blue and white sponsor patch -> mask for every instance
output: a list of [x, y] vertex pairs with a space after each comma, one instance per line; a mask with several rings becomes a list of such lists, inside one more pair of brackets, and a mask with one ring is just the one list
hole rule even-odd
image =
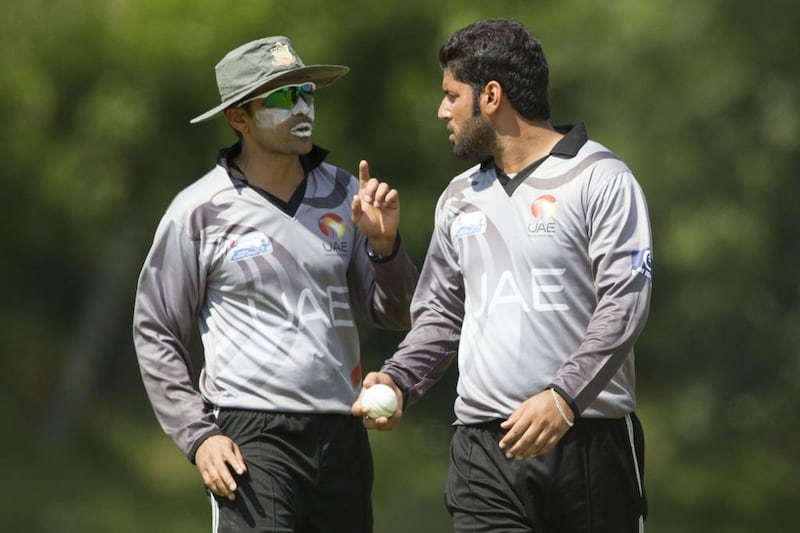
[[485, 215], [480, 212], [474, 212], [470, 213], [464, 213], [458, 216], [453, 222], [451, 229], [451, 234], [453, 239], [459, 239], [467, 236], [484, 233], [487, 228], [487, 220]]
[[254, 232], [245, 235], [230, 243], [230, 249], [228, 253], [228, 257], [230, 261], [235, 262], [251, 257], [272, 253], [273, 249], [271, 242], [263, 233], [258, 232]]
[[652, 262], [653, 261], [652, 254], [652, 250], [648, 248], [644, 250], [632, 252], [631, 262], [632, 260], [632, 275], [640, 274], [643, 275], [652, 281], [652, 271], [653, 267]]

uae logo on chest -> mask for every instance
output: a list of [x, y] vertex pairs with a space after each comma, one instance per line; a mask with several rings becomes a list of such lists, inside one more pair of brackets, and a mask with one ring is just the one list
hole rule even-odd
[[545, 194], [536, 198], [532, 203], [530, 207], [534, 220], [528, 224], [528, 233], [532, 236], [551, 236], [555, 235], [556, 227], [555, 217], [557, 209], [557, 200], [553, 195]]
[[344, 240], [346, 234], [347, 226], [343, 219], [335, 213], [330, 212], [321, 216], [318, 222], [318, 226], [321, 232], [326, 238], [323, 242], [323, 248], [326, 253], [333, 253], [343, 255], [348, 254], [348, 241]]

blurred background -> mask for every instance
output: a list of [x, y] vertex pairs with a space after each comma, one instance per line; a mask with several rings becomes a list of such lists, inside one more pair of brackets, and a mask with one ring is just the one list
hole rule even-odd
[[[435, 118], [442, 85], [435, 52], [452, 32], [477, 19], [502, 16], [522, 20], [541, 39], [550, 64], [553, 123], [585, 122], [591, 137], [612, 149], [631, 166], [648, 196], [655, 239], [655, 279], [652, 313], [637, 348], [639, 410], [647, 435], [646, 485], [650, 499], [649, 532], [795, 533], [800, 515], [800, 306], [798, 214], [800, 152], [799, 15], [793, 0], [673, 0], [587, 2], [578, 0], [475, 0], [331, 1], [26, 0], [6, 6], [0, 22], [0, 184], [5, 206], [0, 213], [3, 234], [0, 383], [7, 399], [1, 441], [0, 519], [3, 531], [68, 533], [187, 532], [210, 531], [210, 511], [198, 473], [159, 428], [144, 393], [130, 335], [135, 282], [158, 220], [174, 194], [212, 168], [217, 149], [234, 141], [222, 120], [190, 126], [187, 120], [219, 102], [212, 68], [229, 49], [264, 35], [287, 34], [306, 63], [341, 63], [353, 68], [350, 75], [318, 95], [315, 141], [331, 151], [329, 161], [356, 173], [358, 159], [369, 159], [373, 173], [401, 189], [403, 216], [401, 229], [410, 251], [421, 266], [431, 230], [435, 200], [450, 178], [466, 167], [451, 156], [444, 124]], [[456, 377], [455, 366], [394, 432], [371, 435], [376, 462], [375, 533], [450, 531], [442, 497]], [[362, 331], [364, 368], [376, 369], [398, 343], [401, 335]]]

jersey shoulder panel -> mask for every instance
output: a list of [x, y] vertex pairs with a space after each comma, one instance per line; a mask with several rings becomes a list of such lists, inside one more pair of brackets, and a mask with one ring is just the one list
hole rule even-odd
[[165, 218], [170, 218], [185, 224], [187, 218], [199, 207], [209, 202], [212, 202], [222, 193], [236, 189], [227, 172], [220, 166], [216, 166], [201, 178], [186, 187], [177, 194], [170, 204], [165, 214]]
[[357, 193], [359, 185], [358, 179], [347, 171], [334, 165], [323, 162], [308, 174], [308, 184], [304, 203], [313, 207], [333, 209], [344, 203], [349, 204], [353, 195]]
[[616, 154], [602, 144], [589, 140], [581, 149], [578, 153], [575, 158], [577, 164], [582, 164], [587, 167], [591, 167], [594, 171], [598, 171], [610, 175], [617, 175], [623, 173], [632, 173], [627, 164]]
[[438, 202], [438, 207], [441, 208], [449, 200], [462, 197], [466, 190], [474, 186], [478, 182], [485, 180], [490, 173], [482, 170], [482, 165], [477, 164], [452, 178], [440, 196]]

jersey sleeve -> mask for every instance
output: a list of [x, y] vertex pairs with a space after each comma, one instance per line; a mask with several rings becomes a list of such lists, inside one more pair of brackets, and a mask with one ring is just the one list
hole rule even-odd
[[652, 251], [651, 232], [644, 194], [631, 173], [623, 172], [610, 178], [590, 193], [587, 214], [589, 237], [589, 254], [595, 286], [597, 304], [580, 344], [558, 371], [549, 387], [555, 388], [566, 397], [577, 414], [585, 410], [606, 387], [627, 357], [631, 355], [635, 341], [644, 327], [649, 310], [652, 278]]
[[405, 393], [406, 401], [410, 404], [419, 399], [444, 373], [457, 354], [464, 314], [465, 293], [463, 280], [454, 249], [451, 245], [444, 211], [437, 207], [434, 230], [411, 306], [412, 328], [391, 358], [384, 363], [381, 371], [387, 373]]
[[133, 331], [134, 342], [145, 388], [159, 422], [164, 430], [192, 461], [197, 446], [206, 437], [216, 433], [221, 433], [197, 389], [188, 346], [193, 326], [202, 302], [204, 281], [198, 253], [199, 242], [193, 239], [178, 222], [165, 217], [157, 228], [155, 238], [140, 275], [135, 301]]
[[410, 318], [409, 307], [418, 276], [417, 268], [409, 256], [399, 235], [396, 247], [391, 256], [377, 260], [370, 258], [367, 249], [367, 238], [358, 231], [352, 265], [348, 273], [348, 283], [352, 302], [359, 318], [372, 326], [392, 330], [407, 330], [410, 326]]

